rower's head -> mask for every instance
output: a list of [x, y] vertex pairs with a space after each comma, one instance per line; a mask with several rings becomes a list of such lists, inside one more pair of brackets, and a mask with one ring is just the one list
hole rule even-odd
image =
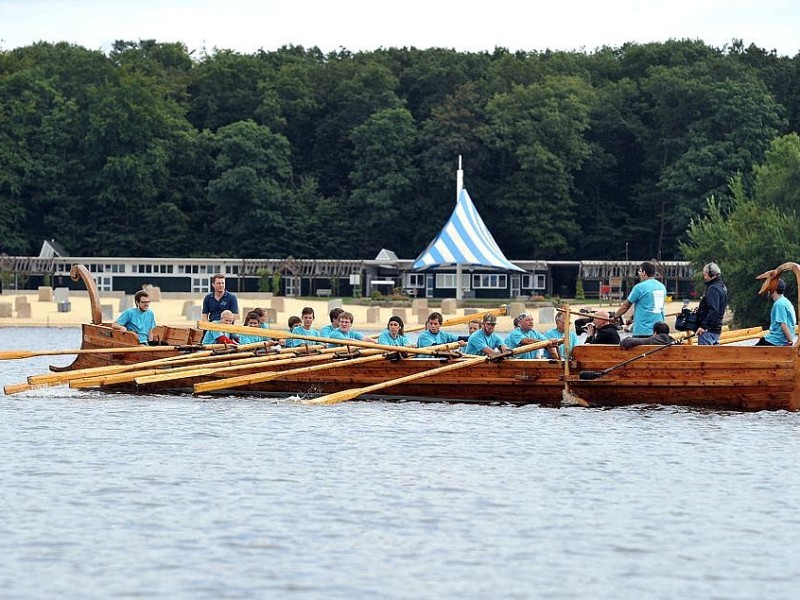
[[468, 334], [471, 334], [481, 328], [481, 321], [478, 319], [473, 319], [469, 321], [468, 326]]
[[259, 323], [265, 323], [267, 319], [266, 315], [266, 311], [262, 308], [254, 308], [251, 312], [256, 314], [259, 320]]
[[344, 311], [338, 316], [339, 326], [339, 330], [345, 333], [349, 331], [352, 326], [354, 319], [354, 317], [352, 313]]
[[226, 286], [225, 275], [221, 273], [216, 273], [212, 278], [212, 286], [215, 292], [220, 294], [225, 292]]
[[433, 312], [428, 315], [426, 322], [426, 327], [432, 334], [437, 335], [441, 327], [443, 321], [443, 317], [441, 313], [437, 312]]
[[290, 331], [301, 324], [302, 322], [301, 318], [295, 315], [289, 317], [288, 321], [288, 325], [289, 331]]
[[259, 327], [261, 322], [260, 317], [258, 313], [254, 311], [250, 311], [245, 318], [245, 326], [254, 327]]
[[556, 311], [554, 319], [555, 325], [557, 330], [562, 333], [565, 331], [565, 318], [564, 313]]
[[653, 332], [655, 335], [664, 334], [669, 334], [670, 330], [669, 326], [666, 322], [660, 321], [654, 324], [653, 328]]
[[134, 300], [136, 305], [138, 309], [142, 312], [148, 311], [151, 301], [148, 292], [141, 290], [135, 293]]
[[220, 316], [221, 323], [228, 324], [233, 324], [236, 317], [232, 311], [228, 310], [223, 310]]
[[482, 328], [485, 333], [490, 334], [494, 332], [496, 327], [497, 319], [496, 315], [490, 314], [485, 314], [482, 320]]
[[303, 327], [306, 329], [310, 329], [313, 322], [315, 318], [314, 311], [312, 307], [304, 307], [301, 312], [301, 316]]
[[404, 334], [404, 323], [401, 317], [394, 315], [389, 318], [387, 325], [387, 328], [391, 334], [395, 336]]
[[331, 323], [334, 327], [338, 327], [339, 317], [345, 311], [340, 307], [335, 307], [329, 311], [329, 316]]
[[517, 325], [522, 331], [526, 332], [531, 330], [534, 326], [534, 322], [533, 315], [527, 312], [523, 312], [518, 315], [516, 319], [518, 324]]

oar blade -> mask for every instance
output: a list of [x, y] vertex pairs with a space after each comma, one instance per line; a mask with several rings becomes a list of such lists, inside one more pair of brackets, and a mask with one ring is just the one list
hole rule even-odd
[[23, 359], [33, 357], [40, 354], [32, 351], [20, 350], [17, 351], [4, 351], [0, 352], [0, 360], [8, 360]]
[[305, 402], [308, 404], [319, 404], [330, 405], [344, 402], [355, 399], [364, 394], [363, 388], [356, 388], [354, 389], [344, 390], [316, 398], [310, 399]]

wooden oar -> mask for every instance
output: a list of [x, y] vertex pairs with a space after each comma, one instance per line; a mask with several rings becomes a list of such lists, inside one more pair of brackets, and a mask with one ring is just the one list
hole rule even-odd
[[219, 390], [225, 390], [260, 383], [307, 373], [333, 369], [382, 360], [386, 360], [386, 353], [380, 350], [364, 350], [365, 356], [318, 365], [254, 374], [244, 375], [236, 377], [230, 377], [220, 380], [198, 383], [194, 385], [194, 393], [197, 394]]
[[[132, 371], [164, 365], [168, 365], [219, 361], [228, 359], [230, 355], [244, 350], [248, 353], [242, 356], [252, 356], [254, 350], [258, 350], [265, 345], [261, 342], [245, 345], [237, 348], [230, 346], [187, 354], [176, 355], [150, 361], [79, 369], [68, 371], [29, 376], [27, 383], [13, 384], [4, 387], [4, 392], [8, 395], [36, 389], [67, 384], [71, 381], [86, 378]], [[283, 349], [279, 352], [291, 353], [297, 349]], [[247, 348], [253, 349], [247, 352]]]
[[[333, 404], [351, 400], [363, 395], [401, 384], [454, 370], [460, 369], [501, 358], [501, 356], [496, 357], [481, 356], [477, 357], [471, 357], [458, 362], [412, 374], [388, 381], [364, 387], [340, 391], [307, 401], [308, 404]], [[502, 355], [502, 357], [506, 357], [533, 351], [546, 347], [560, 344], [563, 339], [549, 339], [516, 348]]]
[[62, 350], [42, 351], [20, 350], [0, 352], [0, 360], [24, 359], [33, 357], [63, 355], [103, 354], [160, 352], [171, 351], [199, 351], [217, 348], [225, 348], [225, 344], [214, 344], [210, 345], [191, 345], [169, 346], [138, 346], [107, 348]]
[[[244, 386], [273, 380], [302, 373], [321, 371], [326, 369], [355, 364], [359, 364], [360, 358], [352, 359], [318, 365], [312, 367], [293, 369], [267, 373], [262, 373], [246, 375], [209, 382], [202, 382], [194, 386], [194, 392], [199, 393]], [[384, 359], [388, 356], [393, 356], [397, 353], [387, 353], [378, 349], [365, 349], [364, 354], [380, 353], [379, 358]], [[448, 351], [458, 347], [458, 342], [430, 347], [442, 351]], [[403, 347], [397, 347], [395, 352], [403, 352]]]
[[[166, 381], [172, 379], [184, 379], [191, 376], [192, 372], [201, 369], [231, 367], [251, 367], [255, 364], [260, 364], [268, 362], [281, 362], [288, 358], [299, 358], [292, 350], [300, 350], [292, 348], [285, 352], [264, 355], [254, 355], [250, 352], [239, 355], [234, 354], [222, 355], [223, 360], [208, 360], [188, 365], [182, 363], [176, 366], [163, 364], [153, 368], [138, 369], [121, 373], [69, 380], [70, 388], [90, 388], [131, 382], [139, 378], [164, 376], [160, 381]], [[301, 358], [305, 360], [309, 358], [304, 354]]]
[[683, 342], [693, 337], [695, 333], [690, 333], [683, 338], [642, 353], [636, 356], [626, 360], [618, 364], [600, 371], [581, 371], [579, 374], [579, 379], [584, 380], [594, 380], [604, 376], [609, 373], [626, 366], [636, 361], [674, 346], [679, 345]]
[[151, 366], [175, 362], [200, 360], [212, 355], [224, 358], [225, 355], [214, 354], [216, 351], [209, 350], [188, 354], [177, 355], [154, 360], [127, 364], [111, 365], [73, 370], [55, 373], [49, 373], [29, 376], [27, 383], [13, 384], [4, 387], [4, 392], [9, 395], [25, 391], [66, 384], [70, 381], [84, 377], [123, 372], [141, 368], [146, 365]]
[[396, 352], [425, 355], [435, 355], [441, 352], [433, 347], [419, 348], [372, 343], [364, 340], [317, 337], [289, 333], [284, 331], [232, 325], [202, 321], [197, 323], [197, 328], [214, 331], [225, 331], [233, 333], [253, 334], [255, 331], [271, 337], [307, 340], [311, 342], [383, 350], [389, 352]]
[[[137, 385], [144, 386], [151, 384], [182, 379], [189, 379], [223, 373], [228, 373], [265, 366], [271, 369], [281, 366], [326, 361], [336, 358], [335, 353], [342, 353], [342, 348], [326, 348], [315, 354], [296, 356], [274, 356], [248, 359], [231, 364], [222, 363], [209, 366], [193, 366], [185, 368], [173, 369], [151, 375], [137, 375], [133, 380]], [[382, 352], [380, 351], [368, 351], [363, 352]]]
[[[458, 317], [454, 317], [443, 321], [441, 327], [446, 327], [464, 324], [476, 319], [481, 320], [484, 315], [491, 314], [498, 316], [503, 316], [508, 314], [508, 305], [503, 305], [497, 309], [492, 309]], [[403, 328], [406, 333], [420, 331], [426, 329], [426, 324], [411, 326]]]

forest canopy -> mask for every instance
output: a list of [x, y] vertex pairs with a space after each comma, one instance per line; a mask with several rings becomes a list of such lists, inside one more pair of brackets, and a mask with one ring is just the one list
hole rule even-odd
[[372, 258], [385, 247], [408, 259], [417, 256], [442, 226], [454, 206], [457, 157], [463, 155], [466, 187], [500, 246], [510, 259], [612, 259], [633, 258], [684, 259], [689, 223], [746, 209], [753, 193], [782, 214], [796, 209], [798, 197], [781, 195], [762, 170], [770, 169], [791, 180], [776, 159], [764, 163], [773, 142], [800, 128], [800, 56], [786, 57], [735, 41], [723, 50], [687, 40], [576, 52], [460, 52], [444, 49], [391, 48], [358, 53], [289, 47], [246, 55], [223, 49], [194, 57], [182, 43], [118, 41], [108, 54], [73, 45], [41, 43], [0, 53], [0, 253], [36, 255], [43, 239], [55, 239], [74, 256], [200, 256], [334, 258]]

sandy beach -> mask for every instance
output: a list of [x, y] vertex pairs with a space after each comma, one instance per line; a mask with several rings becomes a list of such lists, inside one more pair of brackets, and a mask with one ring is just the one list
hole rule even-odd
[[[90, 301], [87, 292], [73, 291], [69, 293], [69, 312], [60, 312], [58, 303], [52, 300], [40, 300], [40, 296], [36, 291], [22, 292], [16, 293], [6, 292], [0, 295], [0, 327], [78, 327], [91, 319]], [[321, 327], [329, 322], [328, 310], [342, 300], [304, 299], [273, 297], [269, 294], [243, 293], [237, 295], [241, 311], [239, 323], [247, 310], [257, 307], [268, 309], [271, 326], [285, 329], [289, 316], [300, 315], [303, 306], [312, 306], [316, 315], [315, 327]], [[383, 329], [390, 316], [398, 313], [404, 320], [407, 327], [423, 324], [428, 313], [434, 310], [443, 312], [445, 319], [464, 316], [479, 309], [428, 307], [426, 300], [415, 300], [412, 307], [399, 309], [386, 306], [368, 306], [343, 303], [344, 308], [354, 314], [356, 330], [377, 331]], [[159, 324], [177, 327], [191, 327], [199, 318], [203, 297], [185, 293], [155, 293], [151, 307]], [[125, 297], [120, 293], [100, 294], [104, 323], [113, 320], [126, 308], [132, 305], [132, 296]], [[552, 306], [527, 307], [521, 302], [510, 302], [511, 315], [515, 315], [525, 310], [534, 314], [537, 330], [551, 329], [554, 310]], [[512, 316], [498, 317], [497, 332], [508, 332], [513, 328]], [[574, 303], [573, 307], [576, 311], [586, 306], [593, 309], [612, 310], [618, 305], [588, 305]], [[680, 311], [681, 303], [675, 302], [667, 305], [667, 314]], [[485, 309], [498, 308], [502, 301], [487, 301]], [[461, 325], [450, 328], [454, 333], [467, 328]], [[672, 327], [674, 317], [667, 320]]]

